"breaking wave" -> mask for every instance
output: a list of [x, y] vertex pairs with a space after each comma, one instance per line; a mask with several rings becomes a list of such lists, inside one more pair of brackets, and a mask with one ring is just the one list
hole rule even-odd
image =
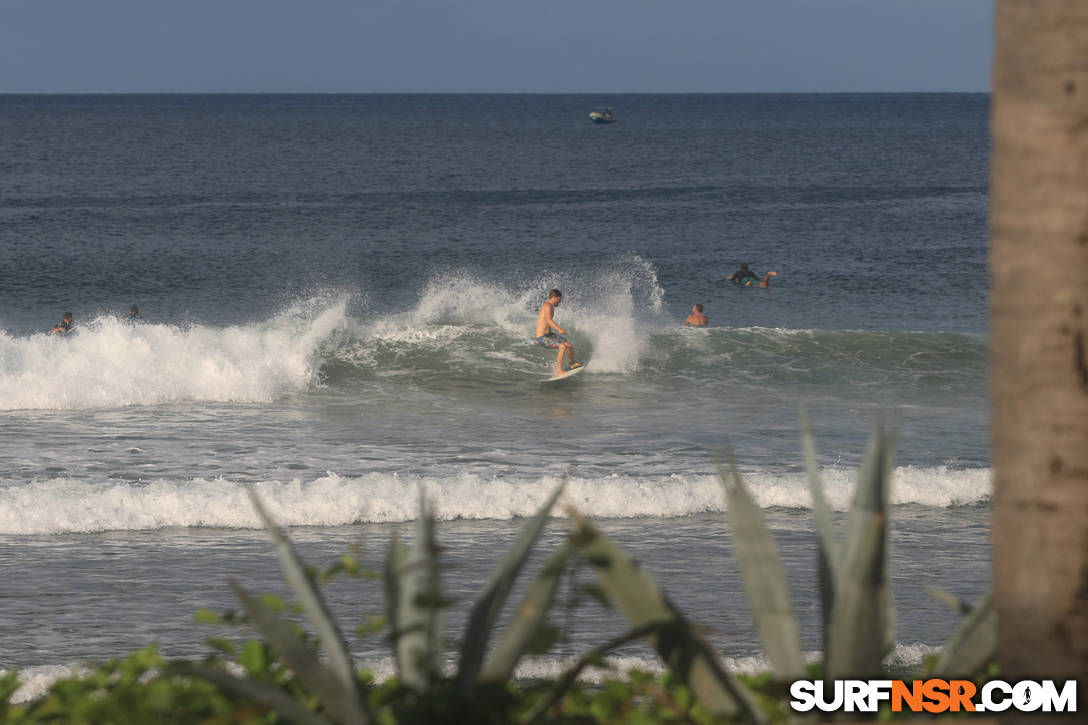
[[[260, 528], [242, 484], [224, 478], [150, 481], [145, 483], [101, 482], [59, 478], [6, 487], [0, 501], [0, 535], [32, 535], [121, 530], [150, 530], [179, 527]], [[449, 479], [379, 473], [350, 478], [330, 473], [313, 481], [261, 482], [253, 486], [277, 521], [292, 526], [340, 526], [354, 524], [404, 522], [416, 519], [420, 486], [426, 491], [440, 520], [505, 520], [532, 515], [559, 483], [559, 478], [488, 478], [468, 473]], [[721, 486], [713, 475], [691, 475], [645, 478], [618, 475], [600, 478], [570, 477], [563, 500], [587, 515], [602, 518], [679, 517], [725, 510]], [[892, 488], [892, 503], [942, 507], [981, 504], [990, 498], [992, 472], [988, 469], [917, 468], [906, 466], [897, 468]], [[810, 504], [803, 474], [788, 475], [751, 472], [743, 474], [761, 508], [809, 508]], [[858, 471], [829, 467], [822, 475], [830, 505], [841, 512], [848, 507]]]

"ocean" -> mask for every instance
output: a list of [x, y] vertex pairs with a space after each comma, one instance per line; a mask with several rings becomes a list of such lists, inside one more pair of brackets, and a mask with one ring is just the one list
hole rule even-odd
[[[797, 406], [809, 409], [831, 503], [845, 511], [868, 437], [879, 419], [900, 429], [892, 512], [892, 587], [899, 614], [894, 661], [909, 669], [953, 634], [959, 617], [926, 594], [929, 585], [975, 600], [990, 587], [986, 225], [989, 97], [984, 94], [760, 95], [240, 95], [0, 96], [0, 484], [0, 668], [23, 670], [30, 692], [82, 663], [123, 654], [155, 641], [167, 656], [201, 657], [214, 630], [192, 621], [195, 610], [233, 608], [227, 576], [255, 591], [285, 591], [269, 545], [244, 494], [252, 485], [310, 562], [326, 565], [357, 543], [377, 570], [393, 531], [412, 537], [421, 488], [437, 509], [454, 645], [473, 595], [522, 522], [566, 476], [564, 501], [625, 545], [738, 670], [766, 668], [741, 589], [712, 455], [728, 445], [780, 543], [808, 652], [820, 649], [813, 527], [802, 467]], [[578, 654], [626, 628], [616, 614], [578, 599], [571, 583], [555, 615], [565, 634], [553, 652], [528, 662], [529, 674], [555, 674]], [[565, 295], [556, 315], [588, 369], [562, 385], [542, 386], [555, 354], [532, 344], [537, 310], [553, 286]], [[379, 585], [342, 581], [327, 592], [346, 629], [383, 608]], [[350, 643], [359, 664], [386, 675], [393, 667], [380, 637]], [[572, 529], [567, 513], [557, 507], [529, 571]], [[742, 263], [777, 274], [767, 288], [742, 288], [724, 281]], [[650, 651], [635, 644], [618, 655], [626, 666], [658, 667]], [[614, 107], [618, 123], [594, 126], [586, 114], [600, 104]], [[705, 330], [680, 326], [696, 302], [710, 318]], [[47, 334], [66, 310], [74, 314], [74, 333]], [[124, 319], [135, 303], [144, 322]]]

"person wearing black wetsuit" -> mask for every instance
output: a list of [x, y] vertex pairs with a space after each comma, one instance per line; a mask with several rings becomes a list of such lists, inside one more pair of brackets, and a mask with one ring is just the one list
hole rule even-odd
[[730, 281], [736, 284], [743, 284], [745, 279], [753, 279], [758, 281], [758, 276], [750, 270], [747, 263], [743, 263], [735, 273], [726, 278], [726, 281]]

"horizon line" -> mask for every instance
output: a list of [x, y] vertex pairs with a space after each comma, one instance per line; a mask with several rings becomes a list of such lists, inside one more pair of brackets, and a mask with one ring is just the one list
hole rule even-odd
[[588, 96], [649, 95], [935, 95], [992, 94], [992, 89], [979, 90], [836, 90], [814, 91], [281, 91], [74, 91], [0, 91], [0, 96], [99, 96], [202, 95], [245, 96], [268, 95], [319, 96], [408, 95], [521, 96], [554, 96], [584, 95]]

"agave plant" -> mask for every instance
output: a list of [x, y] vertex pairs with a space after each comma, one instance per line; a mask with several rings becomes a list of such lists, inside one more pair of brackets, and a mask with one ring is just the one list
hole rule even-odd
[[[387, 616], [391, 629], [398, 678], [402, 686], [424, 697], [438, 693], [447, 705], [471, 700], [474, 687], [504, 686], [544, 625], [561, 575], [574, 548], [570, 543], [560, 548], [540, 571], [493, 648], [488, 649], [489, 639], [516, 580], [566, 482], [562, 483], [523, 528], [517, 540], [496, 565], [474, 602], [462, 643], [457, 677], [449, 681], [443, 674], [445, 650], [445, 601], [441, 593], [434, 513], [422, 495], [416, 537], [410, 548], [394, 535], [385, 564], [384, 579]], [[376, 715], [353, 665], [340, 630], [316, 584], [288, 538], [274, 522], [255, 493], [250, 491], [251, 500], [274, 544], [286, 580], [311, 626], [325, 658], [319, 658], [305, 632], [261, 598], [253, 596], [232, 580], [231, 585], [251, 624], [259, 630], [281, 661], [319, 702], [322, 711], [337, 722], [355, 725], [374, 722]], [[188, 663], [175, 663], [172, 672], [202, 678], [246, 698], [263, 703], [290, 722], [313, 725], [330, 722], [280, 688], [252, 677], [238, 677], [222, 668]]]
[[[848, 513], [844, 540], [835, 537], [829, 506], [824, 495], [811, 428], [804, 409], [800, 410], [803, 453], [817, 539], [817, 558], [823, 630], [825, 676], [831, 679], [880, 677], [883, 660], [894, 644], [895, 612], [890, 589], [888, 512], [896, 433], [886, 434], [878, 419], [861, 467], [852, 504]], [[732, 535], [753, 617], [774, 671], [780, 680], [797, 679], [802, 664], [797, 619], [789, 602], [789, 591], [776, 547], [765, 524], [761, 510], [755, 504], [733, 464], [728, 471], [718, 468], [726, 492]], [[987, 597], [978, 608], [961, 605], [961, 611], [970, 612], [958, 633], [945, 645], [937, 670], [946, 674], [971, 675], [992, 659], [996, 651], [996, 620]]]
[[942, 650], [941, 654], [933, 668], [934, 672], [944, 675], [957, 676], [974, 674], [993, 661], [997, 650], [997, 615], [993, 605], [992, 591], [987, 593], [979, 603], [972, 605], [952, 595], [937, 589], [930, 588], [929, 593], [937, 599], [946, 603], [964, 616], [963, 624]]
[[[803, 409], [801, 413], [802, 445], [816, 531], [816, 547], [823, 631], [825, 677], [835, 679], [880, 677], [883, 659], [894, 644], [895, 612], [890, 589], [888, 527], [890, 481], [894, 465], [895, 431], [887, 435], [878, 421], [863, 460], [843, 539], [836, 538], [830, 508], [824, 495], [811, 428]], [[720, 666], [718, 657], [655, 584], [651, 577], [605, 536], [581, 520], [579, 537], [606, 593], [635, 628], [657, 622], [658, 627], [645, 637], [667, 666], [685, 682], [708, 711], [758, 722], [764, 720], [751, 692]], [[784, 683], [806, 677], [797, 619], [779, 554], [762, 512], [746, 487], [733, 461], [727, 468], [719, 462], [718, 472], [725, 491], [731, 533], [743, 583], [756, 626], [776, 678]], [[954, 602], [967, 616], [960, 630], [945, 647], [936, 669], [947, 675], [971, 675], [993, 659], [996, 651], [996, 620], [988, 595], [976, 608]]]
[[754, 722], [763, 722], [765, 718], [756, 704], [754, 695], [723, 666], [712, 648], [697, 630], [669, 600], [650, 575], [620, 547], [580, 517], [576, 517], [578, 524], [578, 541], [599, 578], [603, 591], [635, 628], [625, 639], [642, 634], [669, 669], [674, 672], [711, 714], [738, 717]]
[[[556, 500], [565, 486], [565, 481], [551, 495], [535, 516], [527, 521], [516, 541], [492, 569], [488, 578], [474, 600], [461, 644], [455, 684], [463, 694], [478, 683], [504, 683], [512, 677], [516, 666], [544, 625], [562, 574], [575, 547], [569, 543], [561, 547], [544, 566], [528, 588], [521, 603], [493, 648], [489, 650], [488, 644], [497, 621], [518, 576], [541, 533]], [[440, 589], [438, 553], [433, 512], [425, 500], [421, 500], [421, 510], [415, 540], [409, 549], [395, 536], [385, 566], [386, 608], [395, 644], [397, 674], [403, 684], [424, 693], [441, 680], [445, 653], [445, 601]]]
[[[881, 672], [882, 660], [893, 645], [895, 616], [889, 585], [887, 514], [891, 473], [894, 467], [894, 432], [887, 436], [878, 422], [861, 467], [843, 541], [835, 537], [829, 507], [824, 496], [810, 426], [802, 410], [802, 443], [817, 538], [817, 560], [822, 618], [826, 677], [835, 679], [877, 677]], [[728, 471], [719, 463], [719, 476], [725, 488], [733, 541], [750, 607], [776, 677], [784, 681], [798, 679], [805, 673], [797, 622], [779, 555], [762, 513], [744, 484], [735, 464], [731, 462]]]
[[[582, 669], [617, 647], [644, 638], [708, 713], [758, 723], [767, 721], [752, 691], [730, 673], [696, 627], [685, 618], [646, 571], [621, 548], [572, 510], [576, 533], [551, 556], [528, 587], [521, 602], [498, 637], [492, 636], [503, 608], [564, 487], [564, 481], [524, 526], [515, 542], [494, 567], [472, 604], [453, 678], [445, 675], [446, 627], [434, 513], [422, 495], [416, 534], [410, 547], [394, 536], [385, 562], [383, 580], [398, 682], [412, 696], [390, 706], [373, 705], [354, 667], [340, 631], [316, 585], [291, 544], [251, 491], [252, 501], [272, 539], [284, 574], [315, 634], [313, 639], [262, 599], [231, 583], [251, 623], [259, 629], [282, 663], [320, 704], [321, 715], [282, 689], [254, 677], [238, 677], [221, 668], [179, 662], [174, 671], [208, 680], [248, 699], [264, 703], [290, 722], [312, 724], [329, 722], [370, 723], [377, 717], [437, 720], [490, 719], [477, 703], [501, 698], [519, 662], [543, 631], [563, 573], [574, 556], [583, 556], [594, 569], [604, 594], [625, 616], [633, 628], [582, 656], [525, 718], [530, 723], [540, 722], [571, 686]], [[824, 497], [811, 430], [802, 411], [802, 443], [815, 523], [826, 676], [833, 679], [880, 677], [883, 659], [893, 642], [895, 617], [889, 585], [887, 516], [895, 434], [886, 435], [878, 422], [864, 459], [842, 540], [835, 536], [830, 509]], [[763, 515], [731, 460], [728, 469], [719, 462], [718, 472], [725, 491], [734, 547], [755, 624], [777, 680], [789, 681], [806, 677], [798, 624], [781, 560]], [[935, 669], [945, 675], [970, 675], [993, 659], [997, 627], [989, 595], [973, 608], [944, 593], [934, 594], [967, 614], [963, 627], [947, 645]], [[315, 653], [314, 640], [324, 652], [323, 660]]]

